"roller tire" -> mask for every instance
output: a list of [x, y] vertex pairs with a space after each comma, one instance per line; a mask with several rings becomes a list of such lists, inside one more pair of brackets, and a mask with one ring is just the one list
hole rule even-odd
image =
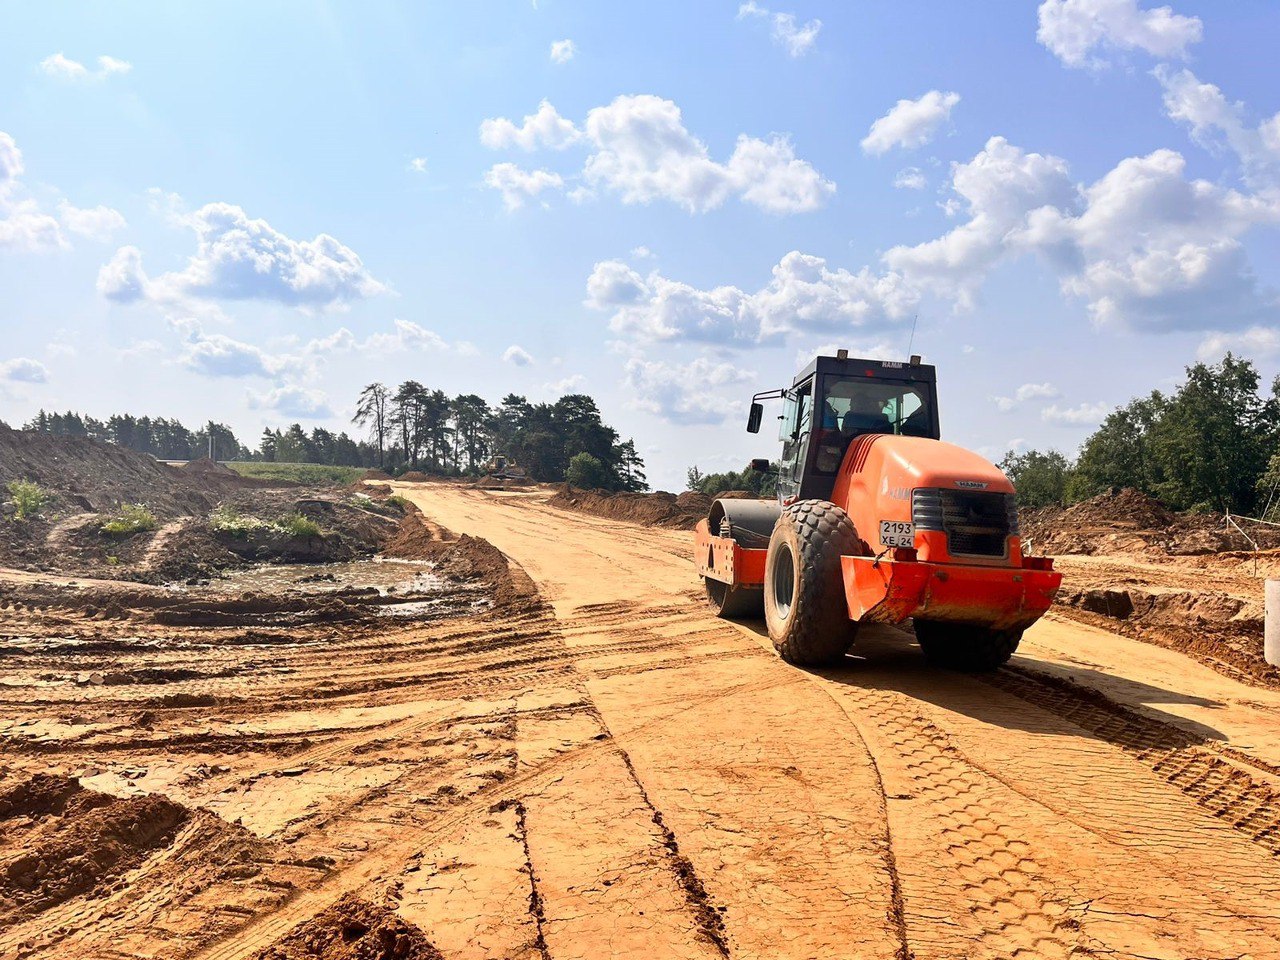
[[[840, 661], [853, 643], [858, 625], [849, 618], [840, 559], [842, 555], [865, 555], [864, 547], [851, 519], [843, 509], [825, 500], [807, 500], [785, 507], [774, 528], [766, 561], [764, 593], [764, 610], [769, 636], [784, 661], [799, 666], [822, 666]], [[784, 597], [790, 587], [790, 599]]]
[[708, 603], [715, 615], [723, 619], [757, 618], [763, 615], [763, 593], [761, 589], [751, 589], [740, 587], [735, 587], [708, 577], [703, 577]]
[[992, 672], [1007, 662], [1016, 651], [1023, 633], [1022, 629], [1002, 630], [970, 625], [923, 620], [915, 620], [914, 625], [917, 640], [927, 659], [939, 667], [968, 672]]

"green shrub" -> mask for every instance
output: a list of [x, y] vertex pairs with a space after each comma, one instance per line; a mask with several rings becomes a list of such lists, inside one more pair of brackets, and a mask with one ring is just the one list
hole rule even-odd
[[232, 537], [236, 539], [246, 539], [253, 531], [265, 528], [269, 525], [257, 517], [242, 515], [233, 508], [223, 505], [210, 514], [210, 527], [214, 532]]
[[273, 524], [274, 528], [284, 534], [297, 538], [309, 538], [321, 535], [321, 528], [316, 522], [300, 513], [293, 513], [282, 518]]
[[408, 511], [410, 507], [410, 501], [406, 498], [397, 494], [389, 497], [384, 501], [387, 505], [396, 507], [403, 511]]
[[33, 482], [24, 480], [15, 480], [6, 485], [10, 494], [9, 503], [14, 509], [13, 520], [22, 521], [38, 516], [40, 512], [48, 503], [50, 498], [48, 492]]
[[156, 517], [146, 506], [139, 504], [122, 504], [115, 515], [102, 525], [100, 529], [103, 534], [111, 536], [126, 536], [145, 531], [155, 530], [159, 525]]

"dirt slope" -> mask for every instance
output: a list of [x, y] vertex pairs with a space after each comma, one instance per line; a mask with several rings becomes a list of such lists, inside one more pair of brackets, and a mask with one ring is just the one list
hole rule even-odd
[[[372, 628], [311, 617], [299, 625], [169, 626], [144, 622], [143, 586], [123, 620], [86, 617], [47, 576], [0, 572], [0, 638], [7, 666], [0, 692], [0, 791], [42, 775], [130, 803], [163, 796], [188, 818], [94, 886], [0, 931], [0, 958], [383, 956], [401, 942], [406, 955], [464, 958], [736, 957], [1279, 957], [1280, 692], [1243, 685], [1173, 651], [1062, 619], [1037, 625], [1011, 668], [988, 678], [935, 672], [900, 631], [866, 630], [844, 666], [811, 674], [780, 663], [756, 624], [730, 625], [706, 614], [688, 556], [688, 533], [617, 522], [548, 505], [545, 492], [488, 491], [440, 483], [400, 489], [427, 513], [421, 529], [404, 534], [407, 552], [453, 542], [477, 579], [506, 577], [517, 600], [471, 607], [465, 578], [450, 618]], [[17, 832], [61, 830], [58, 816]]]

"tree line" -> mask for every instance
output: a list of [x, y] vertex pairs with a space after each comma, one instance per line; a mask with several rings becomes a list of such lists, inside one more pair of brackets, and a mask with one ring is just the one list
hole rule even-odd
[[175, 419], [114, 415], [103, 421], [74, 412], [52, 413], [41, 410], [22, 429], [60, 435], [86, 437], [115, 444], [165, 460], [189, 460], [212, 454], [214, 459], [375, 467], [394, 473], [415, 470], [446, 475], [482, 474], [494, 456], [501, 455], [523, 468], [532, 479], [551, 482], [567, 480], [579, 487], [639, 491], [648, 489], [644, 463], [631, 439], [623, 441], [615, 429], [604, 423], [595, 400], [584, 394], [567, 394], [554, 403], [531, 403], [523, 396], [509, 394], [495, 407], [476, 394], [449, 395], [410, 379], [393, 390], [380, 383], [371, 383], [360, 392], [353, 423], [366, 433], [362, 438], [315, 427], [309, 433], [297, 422], [284, 429], [265, 428], [255, 449], [247, 447], [226, 424], [211, 422], [193, 431]]
[[568, 480], [576, 486], [635, 491], [648, 489], [643, 462], [632, 439], [622, 441], [616, 430], [604, 423], [595, 400], [586, 394], [568, 394], [554, 403], [531, 403], [523, 396], [508, 393], [495, 408], [473, 393], [449, 399], [441, 390], [432, 390], [413, 380], [404, 382], [394, 391], [380, 383], [368, 384], [360, 394], [353, 421], [367, 429], [368, 442], [376, 451], [378, 465], [387, 470], [402, 467], [447, 473], [474, 473], [494, 455], [502, 455], [522, 467], [533, 480], [550, 481]]
[[1268, 392], [1263, 392], [1261, 377], [1251, 362], [1229, 354], [1217, 364], [1198, 363], [1186, 368], [1186, 380], [1170, 395], [1155, 391], [1113, 411], [1085, 441], [1074, 460], [1056, 451], [1009, 452], [1000, 464], [1016, 486], [1020, 504], [1029, 507], [1074, 503], [1113, 489], [1130, 487], [1155, 497], [1176, 510], [1225, 511], [1256, 517], [1267, 511], [1280, 520], [1280, 376], [1273, 381]]

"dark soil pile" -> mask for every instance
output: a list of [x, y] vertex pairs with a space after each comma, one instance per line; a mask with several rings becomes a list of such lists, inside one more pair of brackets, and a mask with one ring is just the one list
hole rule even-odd
[[240, 476], [234, 470], [223, 464], [207, 457], [203, 457], [198, 459], [189, 461], [179, 468], [186, 472], [204, 475], [218, 475], [234, 477]]
[[439, 479], [423, 472], [414, 470], [410, 470], [400, 475], [397, 479], [401, 481], [410, 482], [430, 482]]
[[706, 517], [714, 498], [704, 494], [687, 492], [677, 495], [661, 491], [649, 493], [628, 493], [597, 490], [580, 490], [564, 484], [549, 501], [553, 506], [584, 512], [607, 518], [643, 525], [692, 530], [697, 521]]
[[380, 469], [374, 468], [365, 471], [358, 479], [363, 480], [389, 481], [393, 479], [390, 474]]
[[[1175, 513], [1158, 500], [1131, 488], [1105, 493], [1067, 508], [1051, 507], [1021, 511], [1020, 521], [1023, 538], [1035, 553], [1100, 555], [1119, 554], [1141, 554], [1171, 556], [1190, 556], [1251, 549], [1248, 541], [1237, 532], [1228, 530], [1221, 515]], [[1263, 549], [1280, 547], [1280, 530], [1259, 529], [1250, 533]]]
[[388, 906], [376, 905], [349, 892], [324, 911], [299, 925], [275, 943], [254, 955], [254, 960], [442, 960], [442, 955], [419, 928], [407, 922]]
[[1216, 592], [1150, 591], [1137, 586], [1117, 585], [1112, 587], [1064, 588], [1057, 599], [1060, 604], [1073, 608], [1077, 617], [1124, 634], [1160, 643], [1212, 664], [1223, 664], [1256, 680], [1274, 684], [1280, 680], [1280, 670], [1267, 664], [1263, 656], [1263, 604]]
[[41, 774], [0, 789], [0, 836], [0, 926], [32, 917], [73, 897], [108, 888], [112, 880], [137, 865], [153, 851], [167, 845], [191, 813], [187, 808], [156, 793], [125, 799], [83, 789], [75, 779]]
[[468, 535], [457, 536], [448, 530], [427, 520], [415, 509], [406, 515], [397, 532], [385, 545], [384, 555], [395, 558], [433, 561], [436, 574], [461, 584], [483, 584], [492, 590], [495, 605], [499, 605], [533, 595], [535, 591], [522, 571], [513, 568], [504, 554], [486, 540]]
[[13, 430], [0, 425], [0, 486], [16, 479], [33, 481], [54, 495], [54, 509], [63, 513], [109, 511], [124, 503], [144, 503], [158, 516], [178, 516], [208, 510], [215, 501], [196, 478], [160, 463], [148, 456], [111, 444], [87, 439]]

